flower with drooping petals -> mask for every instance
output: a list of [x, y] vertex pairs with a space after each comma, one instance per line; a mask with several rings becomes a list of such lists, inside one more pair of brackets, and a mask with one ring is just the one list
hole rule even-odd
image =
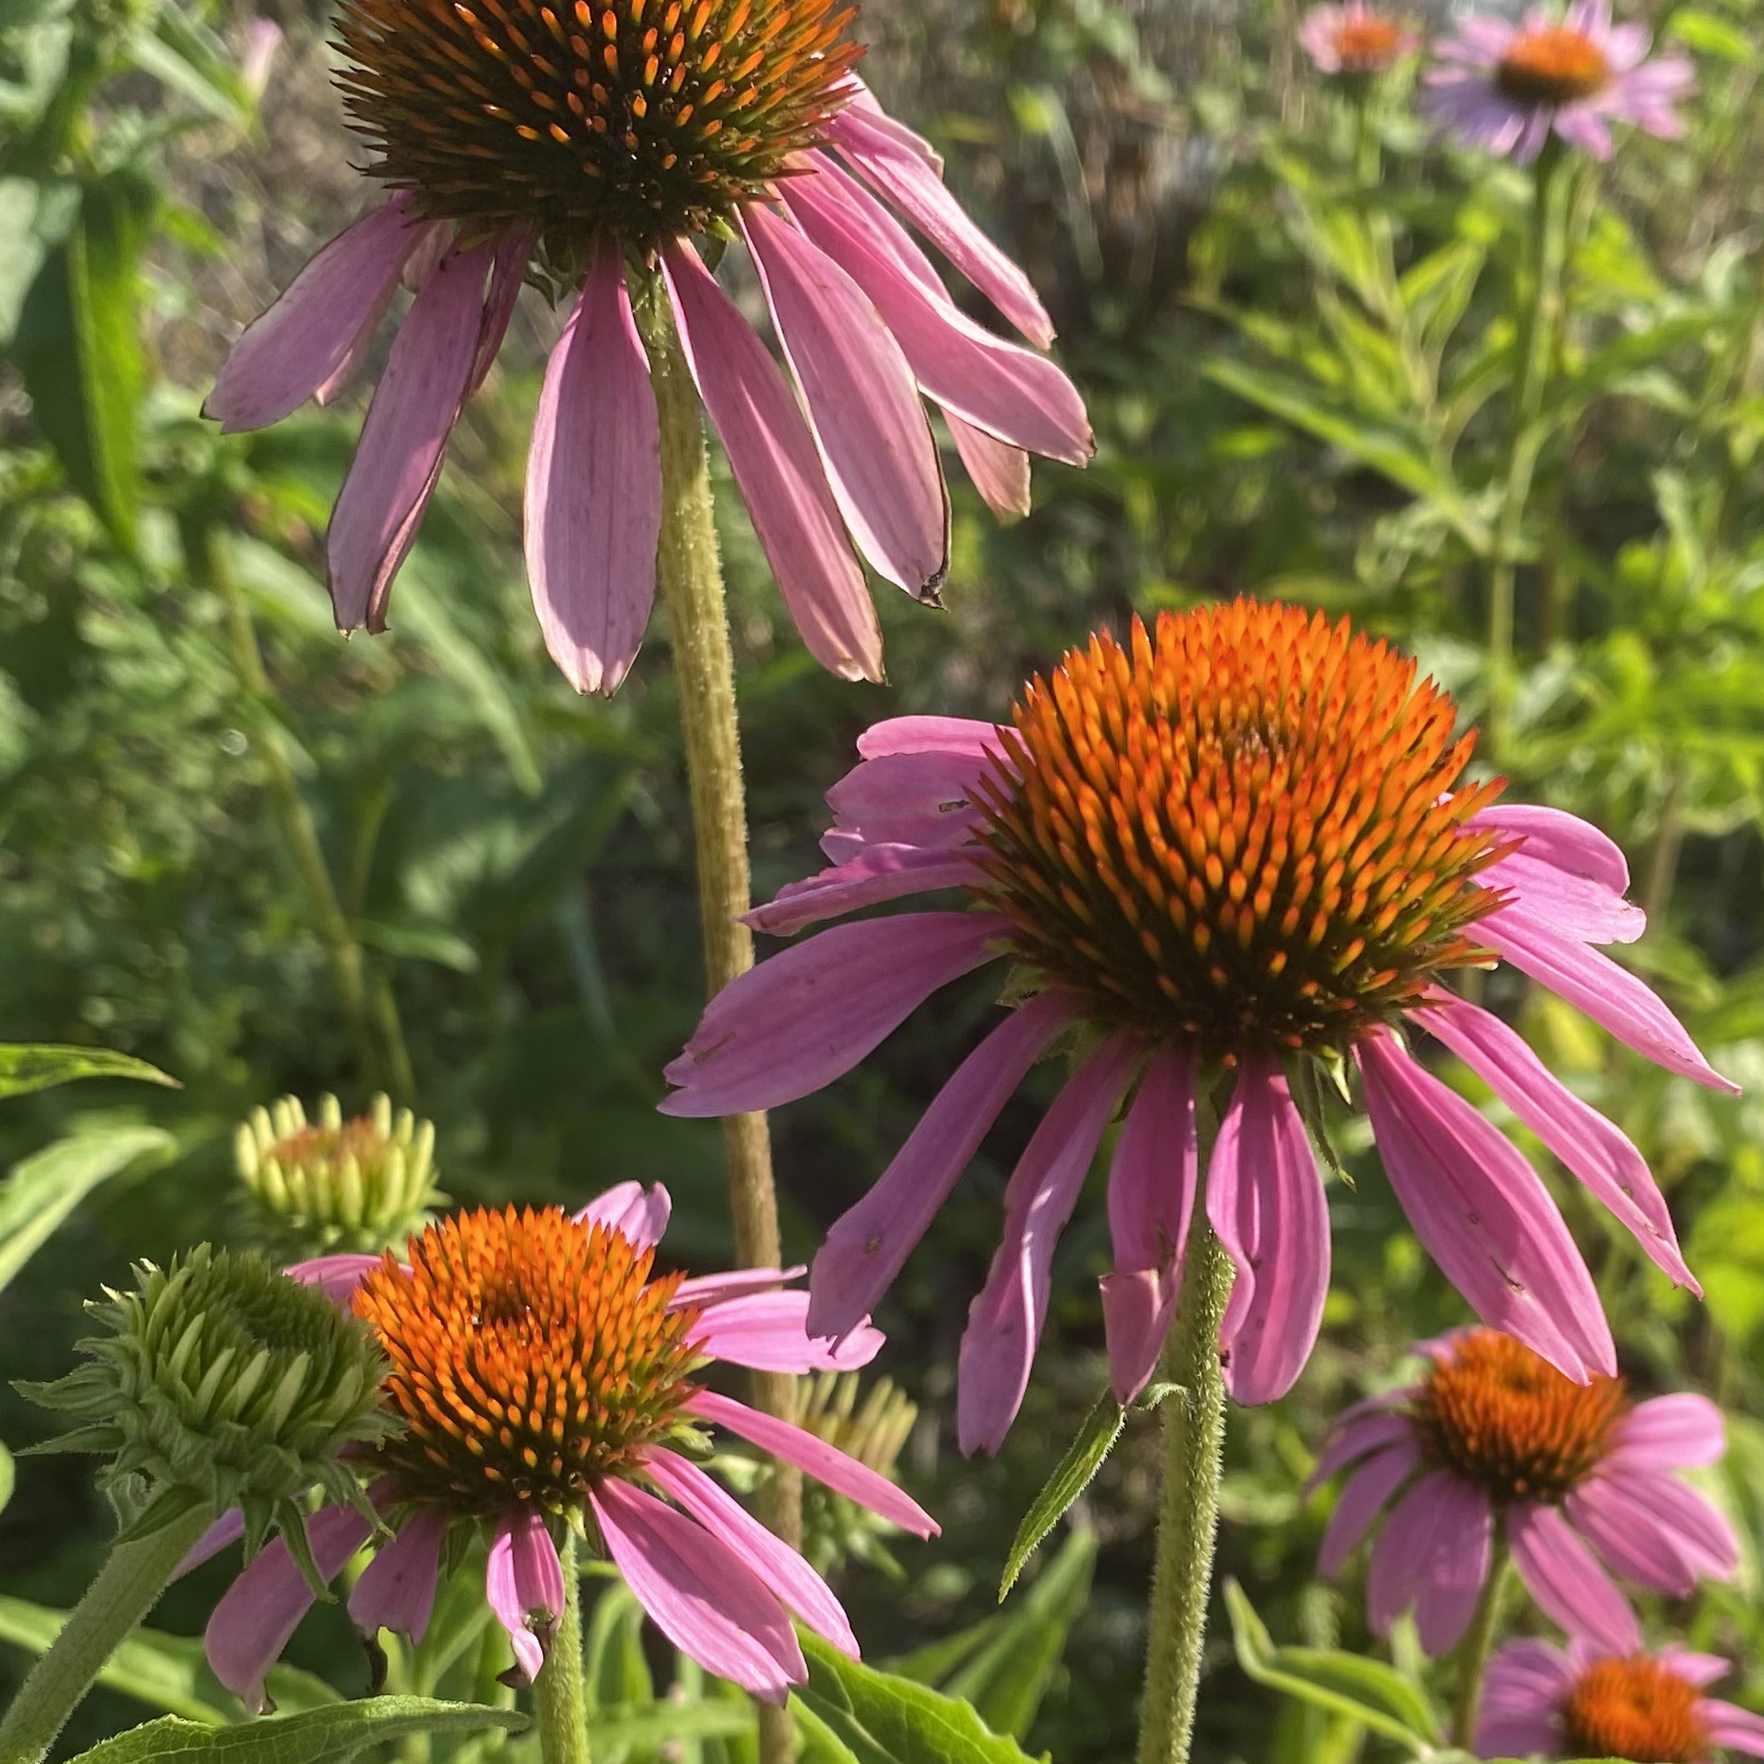
[[1718, 1748], [1764, 1758], [1764, 1718], [1729, 1702], [1703, 1695], [1705, 1687], [1733, 1671], [1728, 1661], [1673, 1645], [1651, 1654], [1636, 1650], [1614, 1657], [1584, 1638], [1575, 1638], [1565, 1650], [1535, 1638], [1510, 1643], [1493, 1655], [1486, 1672], [1475, 1743], [1481, 1758], [1622, 1759], [1637, 1764], [1709, 1764]]
[[1364, 0], [1346, 0], [1346, 4], [1324, 4], [1313, 7], [1305, 16], [1298, 33], [1299, 43], [1321, 73], [1362, 79], [1387, 71], [1418, 46], [1418, 36]]
[[1423, 75], [1422, 105], [1436, 123], [1468, 144], [1527, 163], [1536, 158], [1551, 133], [1603, 160], [1614, 151], [1608, 123], [1630, 122], [1663, 139], [1679, 139], [1684, 127], [1673, 106], [1695, 86], [1690, 60], [1675, 51], [1649, 57], [1650, 37], [1644, 25], [1612, 23], [1609, 0], [1576, 0], [1562, 19], [1534, 8], [1520, 25], [1489, 14], [1468, 18], [1434, 49], [1438, 61]]
[[1622, 1377], [1600, 1375], [1576, 1384], [1511, 1336], [1475, 1328], [1421, 1346], [1432, 1363], [1417, 1384], [1356, 1406], [1341, 1418], [1312, 1478], [1312, 1486], [1352, 1466], [1323, 1541], [1318, 1570], [1332, 1578], [1394, 1497], [1371, 1553], [1367, 1598], [1371, 1627], [1382, 1636], [1400, 1613], [1413, 1605], [1423, 1648], [1445, 1654], [1462, 1639], [1490, 1571], [1499, 1532], [1531, 1597], [1556, 1623], [1621, 1654], [1641, 1646], [1635, 1616], [1610, 1573], [1645, 1588], [1686, 1597], [1700, 1578], [1728, 1579], [1737, 1567], [1737, 1544], [1723, 1516], [1672, 1472], [1717, 1461], [1726, 1447], [1722, 1412], [1704, 1397], [1683, 1393], [1633, 1403]]
[[[790, 1373], [865, 1364], [882, 1340], [866, 1323], [836, 1350], [804, 1335], [805, 1293], [780, 1289], [788, 1274], [776, 1270], [651, 1279], [653, 1253], [670, 1213], [666, 1189], [623, 1183], [572, 1218], [557, 1208], [468, 1212], [439, 1221], [408, 1241], [408, 1259], [335, 1254], [288, 1270], [294, 1278], [320, 1286], [370, 1325], [390, 1363], [383, 1399], [404, 1430], [351, 1458], [388, 1533], [348, 1597], [349, 1612], [366, 1636], [386, 1627], [419, 1642], [432, 1611], [443, 1544], [455, 1528], [480, 1528], [490, 1537], [485, 1596], [514, 1647], [513, 1681], [527, 1683], [539, 1671], [564, 1599], [557, 1535], [571, 1525], [607, 1554], [662, 1632], [703, 1667], [775, 1702], [807, 1674], [786, 1609], [854, 1657], [857, 1645], [839, 1603], [807, 1562], [762, 1527], [703, 1469], [713, 1425], [730, 1431], [922, 1537], [938, 1527], [887, 1479], [804, 1431], [700, 1385], [699, 1374], [713, 1361]], [[204, 1644], [214, 1673], [257, 1713], [266, 1709], [265, 1677], [315, 1596], [279, 1541], [260, 1553], [222, 1598], [207, 1627]], [[361, 1512], [337, 1504], [308, 1521], [311, 1552], [323, 1580], [334, 1577], [375, 1532]], [[187, 1566], [223, 1548], [240, 1529], [234, 1515], [214, 1527]]]
[[[524, 278], [571, 302], [541, 390], [525, 485], [526, 558], [533, 599], [551, 655], [579, 691], [613, 691], [635, 658], [651, 610], [662, 505], [658, 420], [640, 314], [673, 326], [795, 624], [818, 661], [844, 678], [881, 678], [881, 633], [852, 542], [880, 575], [933, 603], [947, 568], [949, 509], [939, 456], [921, 397], [939, 404], [980, 494], [1001, 514], [1027, 511], [1030, 452], [1083, 465], [1093, 440], [1078, 393], [1049, 359], [997, 337], [961, 312], [896, 213], [926, 237], [1040, 350], [1053, 340], [1050, 321], [1022, 271], [983, 236], [944, 187], [938, 155], [885, 113], [854, 74], [853, 8], [832, 0], [497, 0], [346, 0], [340, 19], [345, 107], [372, 150], [388, 199], [320, 251], [232, 348], [205, 409], [229, 430], [257, 428], [338, 394], [356, 372], [401, 280], [416, 296], [397, 333], [326, 536], [329, 584], [339, 628], [384, 629], [388, 594], [434, 490], [453, 427], [496, 356]], [[714, 249], [745, 242], [802, 405], [693, 242]]]
[[1206, 1177], [1206, 1214], [1238, 1270], [1222, 1333], [1229, 1387], [1241, 1402], [1266, 1402], [1289, 1388], [1310, 1353], [1328, 1288], [1329, 1235], [1324, 1193], [1300, 1108], [1319, 1070], [1355, 1066], [1388, 1175], [1422, 1243], [1484, 1319], [1521, 1337], [1574, 1378], [1615, 1371], [1611, 1337], [1590, 1278], [1547, 1188], [1516, 1147], [1409, 1053], [1400, 1027], [1426, 1028], [1471, 1066], [1679, 1283], [1691, 1284], [1660, 1192], [1631, 1142], [1553, 1077], [1510, 1027], [1440, 984], [1453, 971], [1502, 959], [1551, 988], [1668, 1070], [1724, 1086], [1653, 991], [1590, 946], [1641, 934], [1621, 853], [1587, 823], [1545, 807], [1496, 806], [1499, 783], [1463, 784], [1473, 736], [1456, 737], [1452, 701], [1389, 646], [1298, 608], [1245, 600], [1134, 624], [1128, 647], [1100, 635], [1026, 690], [1010, 727], [925, 716], [877, 724], [858, 743], [863, 762], [828, 794], [838, 824], [822, 843], [833, 865], [749, 916], [756, 929], [779, 934], [910, 893], [954, 890], [966, 909], [845, 923], [761, 963], [717, 996], [669, 1076], [668, 1113], [704, 1116], [775, 1107], [816, 1090], [855, 1065], [935, 990], [989, 961], [1012, 962], [1015, 1009], [961, 1065], [873, 1190], [834, 1225], [811, 1270], [810, 1332], [839, 1337], [891, 1283], [1030, 1065], [1077, 1030], [1084, 1057], [1028, 1146], [1006, 1189], [1004, 1237], [963, 1339], [959, 1415], [963, 1447], [996, 1449], [1020, 1405], [1048, 1303], [1052, 1256], [1107, 1123], [1130, 1096], [1107, 1203], [1116, 1266], [1101, 1290], [1113, 1381], [1124, 1402], [1146, 1383], [1170, 1325], [1198, 1178], [1196, 1094], [1217, 1091], [1223, 1116]]

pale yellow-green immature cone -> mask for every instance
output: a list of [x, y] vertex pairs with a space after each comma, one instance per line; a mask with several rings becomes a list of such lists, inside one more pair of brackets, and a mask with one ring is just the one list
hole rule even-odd
[[[858, 1372], [824, 1372], [801, 1382], [797, 1424], [879, 1473], [894, 1479], [898, 1460], [916, 1424], [919, 1408], [887, 1378], [870, 1381]], [[825, 1576], [853, 1558], [898, 1579], [902, 1573], [882, 1541], [896, 1529], [860, 1505], [818, 1483], [807, 1481], [804, 1488], [803, 1555]]]

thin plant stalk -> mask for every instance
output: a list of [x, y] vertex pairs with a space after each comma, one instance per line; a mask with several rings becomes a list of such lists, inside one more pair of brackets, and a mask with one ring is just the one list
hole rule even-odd
[[1453, 1702], [1452, 1744], [1467, 1751], [1472, 1747], [1485, 1673], [1504, 1611], [1511, 1576], [1509, 1554], [1504, 1539], [1497, 1542], [1494, 1557], [1469, 1632], [1460, 1647], [1458, 1681]]
[[533, 1708], [542, 1764], [591, 1764], [584, 1677], [577, 1537], [570, 1529], [560, 1551], [565, 1597], [564, 1607], [547, 1651], [545, 1663], [533, 1681]]

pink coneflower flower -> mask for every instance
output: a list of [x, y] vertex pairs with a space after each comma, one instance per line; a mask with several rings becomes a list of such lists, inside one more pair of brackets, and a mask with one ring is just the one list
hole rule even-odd
[[1522, 1581], [1542, 1610], [1561, 1626], [1623, 1653], [1641, 1646], [1634, 1614], [1607, 1569], [1644, 1588], [1686, 1597], [1700, 1577], [1729, 1578], [1738, 1564], [1736, 1541], [1721, 1514], [1672, 1472], [1717, 1461], [1726, 1447], [1721, 1410], [1702, 1396], [1679, 1393], [1632, 1404], [1623, 1378], [1599, 1375], [1576, 1384], [1510, 1336], [1477, 1328], [1421, 1346], [1433, 1364], [1416, 1385], [1357, 1406], [1340, 1420], [1312, 1479], [1313, 1485], [1353, 1465], [1321, 1545], [1319, 1572], [1332, 1578], [1399, 1490], [1370, 1555], [1368, 1605], [1372, 1628], [1382, 1636], [1400, 1613], [1413, 1605], [1423, 1646], [1437, 1656], [1455, 1647], [1470, 1623], [1501, 1534]]
[[[579, 690], [613, 691], [635, 658], [653, 601], [661, 493], [657, 414], [631, 293], [665, 302], [793, 619], [815, 657], [842, 677], [881, 677], [881, 637], [852, 541], [880, 575], [933, 602], [947, 566], [949, 512], [939, 456], [920, 395], [939, 403], [978, 490], [1001, 513], [1028, 509], [1028, 452], [1082, 465], [1093, 446], [1081, 399], [1050, 360], [997, 338], [961, 312], [893, 210], [922, 232], [1040, 349], [1053, 328], [1023, 273], [979, 232], [948, 192], [929, 144], [888, 117], [850, 70], [861, 50], [846, 37], [856, 9], [825, 0], [522, 0], [473, 6], [441, 0], [344, 0], [345, 106], [372, 148], [389, 198], [320, 251], [232, 349], [205, 408], [229, 430], [257, 428], [339, 392], [357, 370], [400, 282], [413, 289], [326, 537], [330, 587], [339, 628], [383, 629], [390, 585], [415, 537], [460, 412], [495, 358], [524, 278], [575, 296], [540, 395], [526, 482], [526, 555], [533, 598], [551, 655]], [[715, 280], [693, 242], [746, 244], [803, 408], [759, 338]]]
[[1510, 1643], [1495, 1654], [1487, 1670], [1475, 1744], [1481, 1758], [1620, 1759], [1639, 1764], [1710, 1764], [1718, 1747], [1764, 1758], [1764, 1718], [1731, 1703], [1702, 1695], [1703, 1688], [1733, 1670], [1727, 1660], [1671, 1645], [1652, 1655], [1635, 1650], [1613, 1658], [1585, 1639], [1576, 1638], [1565, 1651], [1536, 1638]]
[[1102, 1293], [1114, 1387], [1126, 1402], [1149, 1378], [1172, 1317], [1197, 1179], [1196, 1095], [1217, 1095], [1223, 1115], [1206, 1180], [1206, 1214], [1238, 1270], [1223, 1329], [1229, 1387], [1241, 1402], [1269, 1401], [1292, 1385], [1317, 1334], [1330, 1272], [1328, 1209], [1292, 1081], [1356, 1067], [1388, 1175], [1422, 1242], [1483, 1318], [1522, 1337], [1574, 1378], [1614, 1369], [1612, 1341], [1588, 1273], [1545, 1186], [1514, 1145], [1409, 1054], [1402, 1026], [1428, 1029], [1468, 1062], [1680, 1283], [1691, 1284], [1662, 1198], [1631, 1142], [1555, 1080], [1511, 1028], [1438, 984], [1449, 971], [1504, 958], [1672, 1071], [1723, 1086], [1656, 995], [1589, 945], [1640, 935], [1620, 852], [1585, 822], [1543, 807], [1494, 807], [1500, 784], [1460, 785], [1474, 737], [1455, 738], [1453, 703], [1388, 646], [1296, 608], [1245, 600], [1134, 624], [1127, 650], [1103, 634], [1026, 689], [1010, 728], [934, 717], [881, 723], [858, 742], [863, 762], [828, 794], [838, 825], [822, 844], [834, 865], [750, 915], [755, 928], [780, 935], [878, 901], [947, 888], [965, 909], [847, 923], [763, 962], [720, 993], [667, 1076], [680, 1088], [662, 1107], [695, 1117], [774, 1107], [817, 1090], [856, 1064], [937, 988], [990, 961], [1010, 962], [1013, 1012], [960, 1067], [873, 1190], [834, 1225], [811, 1270], [810, 1332], [840, 1336], [870, 1310], [902, 1266], [1021, 1078], [1067, 1030], [1084, 1055], [1009, 1179], [1003, 1240], [961, 1346], [959, 1421], [963, 1447], [996, 1449], [1019, 1406], [1047, 1308], [1051, 1260], [1105, 1127], [1130, 1095], [1107, 1197], [1115, 1264]]
[[1344, 4], [1316, 5], [1305, 15], [1297, 40], [1321, 73], [1363, 78], [1385, 72], [1419, 45], [1417, 35], [1363, 0], [1349, 0]]
[[[390, 1364], [384, 1399], [405, 1430], [355, 1461], [393, 1538], [383, 1543], [349, 1595], [348, 1610], [365, 1636], [385, 1627], [419, 1642], [432, 1612], [442, 1547], [451, 1531], [481, 1529], [490, 1539], [485, 1596], [514, 1646], [514, 1683], [537, 1675], [564, 1600], [557, 1534], [572, 1525], [606, 1553], [657, 1625], [690, 1658], [761, 1697], [780, 1702], [807, 1673], [786, 1609], [854, 1657], [858, 1647], [839, 1603], [807, 1562], [763, 1528], [702, 1468], [711, 1427], [724, 1427], [904, 1528], [929, 1537], [937, 1525], [894, 1484], [818, 1438], [699, 1385], [699, 1373], [713, 1362], [794, 1372], [865, 1364], [882, 1338], [867, 1326], [835, 1352], [804, 1335], [805, 1293], [779, 1290], [780, 1271], [650, 1279], [653, 1250], [669, 1215], [667, 1191], [625, 1183], [572, 1218], [557, 1208], [471, 1212], [441, 1221], [409, 1240], [408, 1259], [337, 1254], [289, 1271], [324, 1288], [371, 1325]], [[204, 1640], [215, 1675], [258, 1713], [268, 1706], [263, 1682], [315, 1595], [279, 1538], [253, 1560], [214, 1609]], [[354, 1507], [326, 1506], [307, 1523], [312, 1558], [327, 1581], [369, 1540], [374, 1528]], [[215, 1553], [241, 1531], [236, 1515], [215, 1528], [192, 1560]]]
[[1672, 106], [1693, 89], [1694, 74], [1689, 60], [1675, 51], [1648, 59], [1649, 32], [1638, 24], [1613, 25], [1608, 0], [1577, 0], [1561, 21], [1535, 8], [1520, 25], [1494, 16], [1473, 16], [1434, 48], [1438, 61], [1424, 75], [1423, 107], [1439, 125], [1466, 143], [1527, 162], [1536, 159], [1551, 131], [1603, 160], [1613, 152], [1609, 121], [1632, 122], [1661, 138], [1677, 139], [1684, 127]]

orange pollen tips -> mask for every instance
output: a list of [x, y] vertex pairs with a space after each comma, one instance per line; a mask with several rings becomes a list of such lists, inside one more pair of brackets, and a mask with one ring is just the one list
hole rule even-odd
[[1494, 78], [1498, 90], [1520, 104], [1542, 107], [1560, 106], [1588, 98], [1603, 90], [1613, 76], [1611, 66], [1603, 50], [1582, 32], [1562, 25], [1523, 30], [1514, 38], [1496, 66]]
[[652, 1252], [639, 1252], [616, 1230], [574, 1222], [559, 1209], [509, 1209], [450, 1216], [409, 1241], [407, 1270], [389, 1252], [356, 1292], [354, 1311], [374, 1329], [391, 1364], [384, 1394], [406, 1431], [373, 1452], [372, 1471], [392, 1478], [397, 1497], [444, 1504], [463, 1514], [497, 1512], [520, 1499], [556, 1512], [579, 1505], [590, 1483], [630, 1467], [643, 1446], [668, 1434], [694, 1388], [685, 1377], [697, 1354], [687, 1341], [698, 1313], [667, 1309], [680, 1277], [648, 1281]]
[[1699, 1690], [1662, 1661], [1639, 1657], [1597, 1659], [1580, 1675], [1563, 1710], [1563, 1756], [1630, 1760], [1635, 1764], [1695, 1764], [1709, 1754], [1710, 1740], [1699, 1707]]
[[737, 204], [760, 195], [792, 155], [819, 143], [822, 125], [846, 100], [839, 86], [862, 50], [845, 36], [856, 9], [834, 0], [345, 0], [338, 29], [349, 64], [338, 78], [351, 119], [381, 157], [372, 170], [391, 185], [415, 190], [420, 212], [481, 232], [534, 224], [552, 257], [584, 263], [602, 236], [639, 250], [725, 223]]
[[1519, 1342], [1494, 1330], [1477, 1329], [1457, 1340], [1450, 1359], [1438, 1362], [1416, 1395], [1412, 1413], [1429, 1460], [1484, 1488], [1497, 1503], [1516, 1500], [1559, 1502], [1604, 1459], [1616, 1428], [1630, 1407], [1623, 1378], [1596, 1375], [1589, 1385], [1578, 1385]]
[[1361, 16], [1342, 22], [1334, 32], [1332, 45], [1343, 72], [1362, 74], [1380, 72], [1392, 66], [1404, 50], [1405, 34], [1394, 22], [1377, 16]]
[[985, 818], [984, 898], [1014, 922], [1017, 955], [1039, 981], [1078, 990], [1104, 1021], [1157, 1036], [1182, 1033], [1225, 1060], [1245, 1050], [1343, 1052], [1359, 1034], [1413, 1006], [1440, 973], [1489, 959], [1464, 933], [1500, 899], [1473, 879], [1506, 845], [1466, 824], [1500, 792], [1498, 782], [1452, 790], [1471, 753], [1473, 736], [1455, 739], [1453, 702], [1386, 645], [1295, 607], [1242, 600], [1159, 618], [1154, 637], [1136, 619], [1127, 651], [1107, 634], [1068, 654], [1050, 680], [1035, 679], [1016, 708], [1007, 754], [976, 794]]

